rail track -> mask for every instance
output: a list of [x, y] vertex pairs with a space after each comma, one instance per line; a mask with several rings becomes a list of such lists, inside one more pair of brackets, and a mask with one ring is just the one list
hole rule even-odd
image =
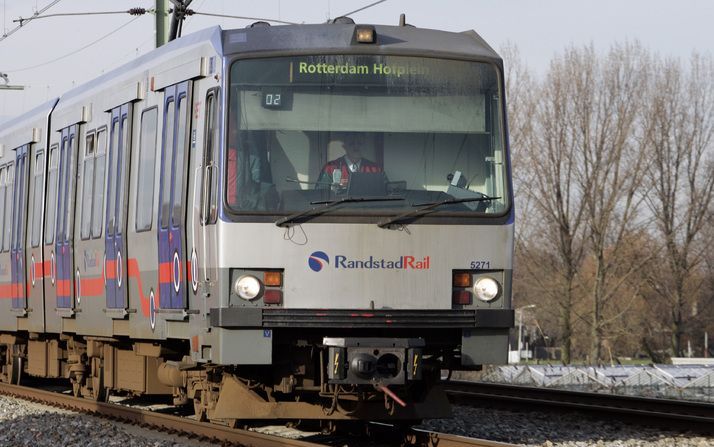
[[[204, 439], [215, 443], [245, 447], [309, 447], [342, 446], [347, 447], [364, 445], [367, 439], [322, 435], [314, 436], [318, 440], [302, 439], [294, 439], [247, 430], [227, 427], [206, 422], [200, 422], [191, 418], [166, 414], [117, 404], [100, 402], [76, 397], [58, 392], [4, 383], [0, 383], [0, 394], [127, 423], [167, 433], [180, 435], [195, 439]], [[397, 433], [393, 427], [379, 424], [375, 424], [370, 431], [371, 435], [370, 444], [376, 447], [399, 445], [403, 446], [446, 447], [516, 447], [511, 444], [413, 429]]]
[[714, 433], [714, 404], [710, 403], [618, 395], [510, 385], [460, 381], [447, 381], [444, 386], [452, 403], [475, 406], [493, 406], [506, 409], [549, 411], [579, 411], [592, 414], [606, 419], [617, 418], [626, 419], [630, 422], [678, 428], [707, 433]]

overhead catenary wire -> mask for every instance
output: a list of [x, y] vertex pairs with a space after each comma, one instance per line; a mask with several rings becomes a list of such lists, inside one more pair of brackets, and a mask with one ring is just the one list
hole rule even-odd
[[[81, 16], [104, 15], [121, 14], [142, 15], [152, 11], [150, 11], [143, 8], [132, 8], [128, 10], [116, 11], [81, 12], [69, 13], [59, 13], [33, 16], [32, 20], [56, 17], [73, 16]], [[20, 18], [12, 21], [21, 23], [26, 22], [31, 19], [26, 19]]]
[[347, 13], [339, 15], [342, 16], [348, 16], [372, 7], [384, 2], [388, 1], [386, 0], [379, 0], [363, 7]]
[[293, 25], [297, 25], [300, 23], [266, 18], [259, 18], [255, 17], [239, 16], [220, 14], [212, 13], [207, 13], [192, 11], [192, 9], [188, 15], [201, 15], [222, 18], [228, 18], [239, 19], [260, 21], [271, 22]]
[[62, 0], [54, 0], [49, 4], [34, 13], [32, 17], [23, 20], [19, 25], [8, 32], [3, 34], [0, 38], [0, 42], [5, 39], [36, 18], [41, 14], [46, 11], [53, 6], [60, 2]]
[[51, 60], [36, 65], [14, 69], [8, 69], [5, 71], [15, 73], [33, 69], [41, 67], [58, 61], [75, 54], [98, 43], [108, 37], [124, 28], [140, 18], [140, 16], [137, 16], [126, 23], [122, 25], [90, 43], [72, 51], [64, 55]]

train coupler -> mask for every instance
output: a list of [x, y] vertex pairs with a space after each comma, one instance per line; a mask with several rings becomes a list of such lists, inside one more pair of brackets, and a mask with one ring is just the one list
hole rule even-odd
[[402, 385], [409, 381], [420, 380], [422, 376], [422, 349], [425, 345], [424, 340], [419, 338], [337, 338], [325, 337], [322, 344], [328, 348], [327, 376], [330, 383], [357, 385], [361, 384]]

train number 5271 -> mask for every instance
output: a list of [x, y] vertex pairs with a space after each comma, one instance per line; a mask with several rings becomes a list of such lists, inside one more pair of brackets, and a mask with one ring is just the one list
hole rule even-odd
[[476, 270], [490, 269], [490, 261], [471, 261], [470, 266], [471, 269]]

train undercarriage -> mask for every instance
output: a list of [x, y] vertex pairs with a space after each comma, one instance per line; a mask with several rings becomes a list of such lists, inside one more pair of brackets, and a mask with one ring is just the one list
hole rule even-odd
[[287, 332], [276, 336], [273, 365], [219, 365], [191, 361], [189, 343], [179, 340], [161, 343], [67, 334], [57, 335], [14, 333], [0, 334], [1, 382], [20, 384], [22, 376], [67, 379], [75, 396], [104, 401], [111, 395], [163, 395], [175, 405], [193, 407], [197, 419], [233, 426], [260, 420], [307, 421], [355, 421], [378, 420], [410, 424], [428, 418], [449, 417], [450, 405], [439, 384], [441, 370], [454, 351], [450, 333], [431, 338], [432, 344], [406, 333], [401, 338], [367, 337], [362, 333], [342, 332], [339, 337], [319, 337], [317, 332], [294, 341]]

